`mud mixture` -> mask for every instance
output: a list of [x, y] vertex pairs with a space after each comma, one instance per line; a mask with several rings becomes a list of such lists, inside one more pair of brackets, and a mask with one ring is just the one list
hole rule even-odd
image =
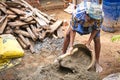
[[39, 66], [37, 69], [32, 75], [22, 79], [23, 80], [99, 80], [99, 78], [97, 74], [94, 70], [88, 71], [87, 72], [87, 67], [90, 63], [91, 59], [90, 52], [85, 46], [81, 45], [75, 45], [75, 47], [79, 47], [79, 50], [72, 55], [73, 56], [68, 56], [63, 59], [59, 62], [58, 63], [54, 63], [43, 66]]

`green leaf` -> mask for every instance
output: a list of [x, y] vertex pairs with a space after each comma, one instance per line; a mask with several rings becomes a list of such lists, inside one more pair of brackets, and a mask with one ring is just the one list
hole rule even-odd
[[116, 41], [120, 41], [120, 35], [117, 35], [113, 36], [111, 40], [112, 40], [112, 42]]

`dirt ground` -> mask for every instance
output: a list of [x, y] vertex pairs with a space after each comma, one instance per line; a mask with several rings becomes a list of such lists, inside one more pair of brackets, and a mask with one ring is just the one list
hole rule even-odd
[[[52, 64], [54, 60], [61, 52], [63, 41], [63, 39], [57, 39], [57, 40], [53, 38], [54, 39], [48, 39], [48, 38], [44, 40], [43, 43], [37, 42], [36, 43], [35, 48], [37, 52], [36, 54], [31, 54], [28, 49], [28, 51], [25, 51], [25, 56], [23, 58], [22, 63], [17, 66], [13, 68], [6, 70], [2, 72], [0, 72], [0, 80], [30, 80], [30, 76], [33, 76], [36, 71], [38, 71], [39, 67], [49, 64]], [[103, 70], [99, 75], [101, 79], [108, 75], [112, 73], [120, 72], [120, 67], [119, 69], [120, 63], [120, 52], [117, 51], [120, 51], [120, 41], [116, 42], [111, 42], [111, 38], [112, 36], [120, 33], [120, 31], [113, 33], [103, 32], [101, 29], [101, 50], [100, 59], [100, 63], [103, 68]], [[55, 10], [51, 10], [44, 12], [51, 15], [58, 19], [65, 20], [69, 22], [71, 15], [63, 11], [63, 9], [57, 9]], [[87, 40], [88, 40], [89, 36], [90, 35], [81, 36], [77, 34], [76, 38], [75, 39], [75, 43], [82, 43]], [[67, 29], [67, 26], [63, 26], [62, 28], [64, 32], [65, 33]], [[92, 48], [94, 46], [93, 41], [91, 44]], [[40, 76], [35, 76], [38, 77]], [[38, 79], [33, 79], [36, 80]], [[61, 80], [63, 80], [62, 78]]]
[[[108, 75], [112, 73], [120, 72], [120, 67], [119, 69], [120, 63], [119, 65], [120, 61], [120, 51], [119, 53], [120, 49], [120, 41], [116, 42], [112, 42], [111, 40], [112, 36], [117, 35], [115, 34], [120, 34], [120, 31], [118, 31], [114, 33], [105, 32], [101, 30], [101, 50], [100, 59], [100, 63], [103, 68], [103, 71], [98, 75], [102, 78], [101, 79]], [[71, 15], [66, 13], [65, 12], [60, 10], [57, 10], [53, 12], [51, 11], [47, 13], [53, 14], [56, 13], [57, 18], [64, 20], [67, 20], [69, 23], [69, 21], [71, 17]], [[84, 42], [84, 41], [88, 40], [89, 36], [89, 35], [80, 36], [78, 33], [75, 39], [75, 42], [80, 43]], [[93, 41], [91, 44], [92, 48], [94, 44], [93, 45]], [[67, 29], [66, 27], [65, 31]]]

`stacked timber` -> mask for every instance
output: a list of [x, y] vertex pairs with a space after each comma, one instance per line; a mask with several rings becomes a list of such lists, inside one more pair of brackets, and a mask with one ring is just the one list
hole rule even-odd
[[62, 21], [61, 20], [57, 20], [50, 16], [42, 12], [36, 8], [34, 8], [24, 0], [12, 0], [10, 1], [2, 2], [1, 0], [0, 5], [0, 34], [10, 34], [14, 35], [17, 39], [18, 41], [24, 49], [30, 49], [31, 52], [34, 53], [34, 49], [31, 43], [30, 44], [31, 40], [34, 42], [38, 40], [42, 40], [49, 35], [46, 34], [49, 34], [55, 37], [59, 37], [55, 35], [55, 32], [59, 30], [59, 28], [62, 24]]

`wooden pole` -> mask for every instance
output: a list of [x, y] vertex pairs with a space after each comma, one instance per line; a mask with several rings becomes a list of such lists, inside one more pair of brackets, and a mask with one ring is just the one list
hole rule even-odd
[[35, 42], [37, 38], [36, 37], [32, 31], [28, 26], [27, 28], [26, 28], [31, 37]]
[[20, 34], [27, 37], [31, 38], [30, 34], [26, 31], [20, 30], [14, 30], [15, 33]]
[[6, 18], [3, 23], [1, 27], [0, 28], [0, 34], [2, 34], [7, 24], [8, 20], [7, 18]]
[[20, 34], [18, 35], [23, 42], [28, 46], [30, 46], [30, 43], [28, 43], [23, 35]]
[[29, 47], [19, 38], [17, 38], [18, 42], [19, 42], [23, 49], [27, 49]]

